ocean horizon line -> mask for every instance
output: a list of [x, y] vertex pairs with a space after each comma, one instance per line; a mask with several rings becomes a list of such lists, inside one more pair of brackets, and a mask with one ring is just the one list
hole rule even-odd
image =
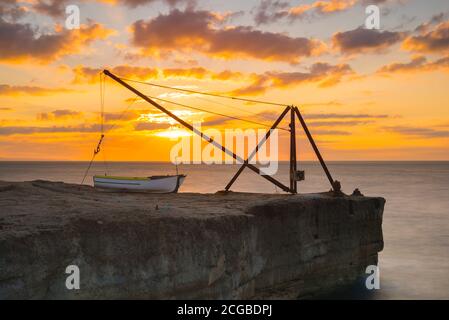
[[[442, 163], [449, 162], [449, 159], [445, 160], [326, 160], [326, 163]], [[33, 162], [38, 163], [50, 163], [89, 163], [89, 160], [18, 160], [0, 159], [0, 163], [9, 163], [14, 162], [31, 163]], [[156, 160], [108, 160], [107, 163], [153, 163], [170, 164], [174, 164], [170, 161]], [[191, 163], [180, 163], [180, 165], [241, 165], [241, 163], [225, 164], [226, 163], [218, 164], [211, 164], [201, 163], [197, 164]], [[315, 163], [319, 164], [319, 160], [298, 160], [297, 163]], [[289, 160], [283, 160], [279, 161], [273, 161], [271, 162], [284, 163], [289, 163]], [[103, 160], [99, 160], [95, 163], [103, 163]]]

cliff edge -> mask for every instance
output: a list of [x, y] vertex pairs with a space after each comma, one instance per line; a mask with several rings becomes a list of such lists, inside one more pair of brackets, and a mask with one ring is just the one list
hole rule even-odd
[[[191, 194], [185, 193], [165, 195], [112, 193], [100, 192], [90, 187], [53, 182], [34, 181], [20, 183], [0, 182], [0, 299], [79, 299], [83, 298], [104, 299], [228, 299], [281, 298], [294, 299], [318, 294], [352, 282], [364, 273], [368, 265], [377, 264], [378, 252], [383, 249], [382, 218], [385, 199], [356, 196], [335, 197], [329, 194], [288, 195], [231, 193], [225, 194]], [[65, 271], [68, 265], [77, 265], [80, 271], [80, 290], [68, 290], [65, 285], [68, 275]]]

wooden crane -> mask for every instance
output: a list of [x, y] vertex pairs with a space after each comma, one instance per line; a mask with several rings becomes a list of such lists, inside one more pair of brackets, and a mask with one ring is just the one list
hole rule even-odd
[[[105, 69], [103, 73], [144, 100], [152, 105], [159, 110], [175, 120], [180, 124], [199, 136], [206, 141], [230, 156], [242, 165], [224, 189], [228, 191], [246, 167], [248, 168], [272, 183], [286, 192], [296, 194], [298, 190], [297, 185], [298, 181], [304, 180], [304, 172], [297, 170], [296, 132], [296, 118], [298, 119], [318, 159], [331, 185], [333, 191], [340, 192], [341, 187], [339, 181], [334, 181], [330, 172], [304, 120], [298, 107], [294, 106], [287, 106], [276, 121], [273, 124], [270, 129], [256, 147], [249, 155], [247, 159], [243, 159], [233, 152], [203, 133], [187, 122], [177, 116], [146, 95], [141, 92], [127, 83], [122, 79]], [[269, 138], [272, 132], [279, 124], [288, 113], [290, 113], [290, 184], [288, 187], [276, 179], [269, 175], [264, 175], [261, 170], [252, 164], [250, 162], [264, 144]]]

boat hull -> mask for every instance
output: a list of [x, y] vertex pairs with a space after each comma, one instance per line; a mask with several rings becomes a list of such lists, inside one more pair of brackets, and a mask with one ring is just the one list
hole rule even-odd
[[142, 178], [100, 176], [93, 176], [94, 186], [95, 188], [120, 190], [125, 191], [137, 191], [153, 193], [174, 193], [178, 192], [179, 188], [185, 179], [186, 175], [177, 175], [173, 176], [157, 176]]

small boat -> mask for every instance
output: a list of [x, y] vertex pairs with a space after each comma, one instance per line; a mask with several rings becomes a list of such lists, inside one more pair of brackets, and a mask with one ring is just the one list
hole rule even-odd
[[108, 189], [117, 189], [127, 191], [143, 191], [153, 193], [177, 193], [181, 185], [185, 179], [187, 175], [175, 175], [143, 177], [131, 177], [101, 176], [97, 175], [93, 177], [94, 187]]

